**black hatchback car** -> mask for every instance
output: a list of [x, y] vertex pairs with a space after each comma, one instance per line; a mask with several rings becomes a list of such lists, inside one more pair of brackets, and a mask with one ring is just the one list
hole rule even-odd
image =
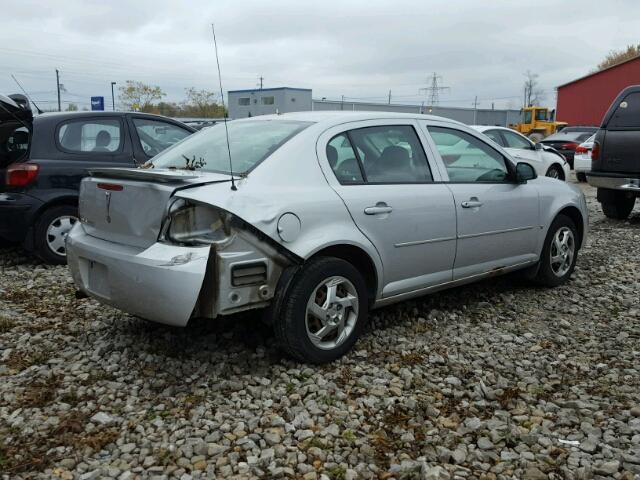
[[46, 262], [58, 264], [66, 263], [65, 236], [77, 220], [77, 206], [80, 182], [89, 169], [100, 167], [134, 167], [142, 164], [158, 153], [193, 133], [195, 129], [179, 122], [162, 116], [132, 112], [77, 112], [49, 113], [33, 116], [26, 98], [20, 95], [0, 96], [0, 239], [11, 242], [21, 242], [27, 250], [32, 250]]

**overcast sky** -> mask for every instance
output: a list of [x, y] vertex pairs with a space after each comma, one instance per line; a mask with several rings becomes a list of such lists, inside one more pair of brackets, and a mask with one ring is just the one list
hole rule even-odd
[[587, 73], [611, 50], [640, 42], [640, 0], [538, 0], [534, 2], [476, 0], [352, 1], [348, 0], [298, 1], [211, 0], [207, 1], [104, 0], [20, 0], [5, 11], [0, 46], [0, 93], [13, 93], [19, 90], [9, 74], [14, 74], [41, 107], [53, 108], [55, 100], [55, 68], [60, 70], [61, 81], [67, 90], [62, 100], [87, 107], [91, 95], [103, 95], [110, 105], [110, 82], [124, 83], [128, 79], [158, 85], [167, 93], [167, 101], [182, 101], [185, 87], [218, 90], [210, 23], [215, 23], [225, 90], [254, 88], [262, 75], [265, 87], [286, 86], [312, 88], [314, 98], [341, 98], [386, 101], [389, 89], [396, 103], [418, 103], [426, 97], [419, 88], [427, 86], [434, 71], [442, 77], [440, 84], [451, 88], [440, 95], [440, 105], [471, 106], [477, 94], [480, 107], [520, 107], [525, 70], [538, 73], [546, 104], [555, 106], [555, 87]]

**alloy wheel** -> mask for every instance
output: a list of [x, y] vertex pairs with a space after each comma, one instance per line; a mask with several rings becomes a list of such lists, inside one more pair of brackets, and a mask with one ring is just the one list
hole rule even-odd
[[565, 226], [564, 226], [557, 230], [553, 238], [550, 251], [550, 259], [551, 269], [556, 277], [562, 277], [570, 270], [575, 253], [575, 242], [574, 235], [571, 229]]
[[47, 245], [52, 252], [61, 256], [66, 256], [66, 248], [65, 241], [68, 234], [72, 227], [74, 226], [78, 219], [73, 216], [62, 216], [54, 219], [49, 225], [46, 232], [46, 239]]
[[558, 169], [553, 167], [549, 169], [546, 176], [552, 178], [559, 179], [560, 177], [560, 173]]
[[351, 281], [341, 276], [332, 276], [319, 283], [312, 293], [307, 303], [305, 323], [308, 337], [317, 348], [328, 350], [333, 349], [343, 344], [354, 331], [358, 317], [358, 309], [359, 303], [357, 290]]

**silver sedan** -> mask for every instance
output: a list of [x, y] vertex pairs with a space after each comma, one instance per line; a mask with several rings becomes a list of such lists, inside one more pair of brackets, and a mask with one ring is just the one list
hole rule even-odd
[[[97, 169], [82, 183], [79, 208], [80, 220], [67, 237], [68, 262], [78, 289], [104, 303], [152, 321], [184, 327], [192, 317], [213, 318], [251, 309], [262, 309], [282, 348], [296, 359], [316, 363], [328, 362], [341, 356], [354, 345], [371, 309], [518, 269], [537, 283], [555, 287], [569, 279], [587, 235], [587, 210], [583, 194], [572, 185], [536, 175], [530, 164], [514, 162], [507, 152], [480, 133], [455, 121], [432, 116], [370, 112], [304, 112], [231, 121], [226, 127], [221, 122], [174, 145], [140, 169]], [[462, 140], [468, 145], [464, 150], [450, 148]]]

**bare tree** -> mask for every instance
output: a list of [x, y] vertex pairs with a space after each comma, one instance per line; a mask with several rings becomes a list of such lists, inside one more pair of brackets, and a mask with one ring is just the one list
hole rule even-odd
[[607, 55], [597, 66], [594, 72], [600, 71], [615, 65], [631, 59], [636, 57], [640, 55], [640, 44], [636, 45], [628, 45], [625, 49], [617, 50], [611, 50]]
[[539, 75], [528, 70], [525, 74], [526, 79], [524, 85], [524, 106], [539, 105], [543, 101], [545, 97], [544, 90], [539, 87], [538, 80]]

